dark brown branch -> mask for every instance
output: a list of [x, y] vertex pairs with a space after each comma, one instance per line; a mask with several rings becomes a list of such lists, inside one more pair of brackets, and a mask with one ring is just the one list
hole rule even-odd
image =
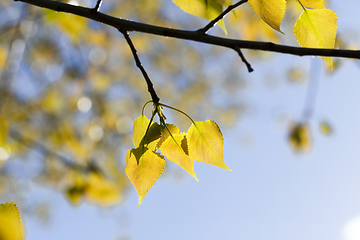
[[148, 88], [148, 90], [152, 98], [152, 100], [155, 104], [159, 103], [159, 99], [160, 100], [156, 93], [151, 80], [150, 79], [146, 71], [142, 65], [139, 57], [138, 56], [137, 51], [134, 45], [133, 44], [128, 32], [126, 31], [121, 31], [125, 38], [131, 50], [136, 63], [136, 66], [139, 68], [143, 75], [146, 81]]
[[168, 28], [145, 24], [117, 18], [101, 13], [93, 14], [91, 9], [48, 0], [16, 0], [60, 12], [65, 12], [70, 13], [100, 22], [123, 31], [136, 31], [151, 34], [199, 42], [234, 49], [238, 48], [243, 49], [261, 50], [266, 51], [303, 56], [319, 56], [336, 57], [360, 59], [360, 51], [358, 50], [321, 49], [296, 47], [280, 45], [269, 42], [248, 41], [223, 38], [200, 33], [197, 31], [188, 31]]
[[206, 33], [213, 27], [221, 20], [230, 12], [234, 9], [243, 4], [244, 3], [248, 2], [248, 0], [241, 0], [235, 4], [228, 6], [226, 10], [223, 12], [216, 18], [210, 22], [203, 28], [198, 30], [200, 32], [204, 34]]

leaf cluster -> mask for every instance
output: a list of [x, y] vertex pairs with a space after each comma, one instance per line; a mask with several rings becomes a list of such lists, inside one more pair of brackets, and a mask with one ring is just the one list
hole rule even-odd
[[[149, 189], [153, 186], [162, 173], [165, 165], [165, 157], [180, 166], [198, 181], [198, 179], [194, 171], [194, 161], [197, 161], [214, 165], [223, 169], [230, 170], [225, 164], [223, 154], [224, 141], [223, 136], [219, 127], [214, 121], [208, 120], [204, 122], [195, 122], [185, 113], [172, 107], [159, 103], [154, 105], [154, 111], [150, 120], [143, 114], [134, 121], [133, 134], [133, 143], [135, 147], [127, 152], [126, 159], [126, 171], [127, 175], [137, 191], [139, 196], [139, 207], [142, 202]], [[165, 123], [166, 119], [161, 108], [166, 107], [177, 111], [186, 115], [192, 122], [192, 124], [186, 133], [182, 133], [176, 125]], [[155, 115], [158, 115], [161, 124], [153, 121]]]

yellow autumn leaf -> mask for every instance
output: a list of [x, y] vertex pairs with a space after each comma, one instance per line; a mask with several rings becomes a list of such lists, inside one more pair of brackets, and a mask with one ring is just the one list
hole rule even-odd
[[86, 200], [93, 204], [103, 207], [108, 207], [113, 206], [121, 202], [121, 193], [119, 188], [117, 184], [116, 183], [104, 178], [103, 176], [96, 173], [90, 173], [87, 188], [86, 186], [85, 192]]
[[303, 6], [315, 9], [322, 9], [324, 6], [324, 1], [322, 0], [302, 0], [300, 1]]
[[232, 0], [214, 0], [223, 6], [227, 7], [228, 6], [232, 4]]
[[[220, 15], [223, 11], [223, 7], [221, 3], [218, 2], [227, 2], [226, 0], [220, 1], [222, 0], [173, 0], [174, 3], [184, 11], [190, 14], [209, 20], [213, 20]], [[226, 28], [223, 20], [222, 20], [218, 22], [218, 24], [224, 31], [226, 34]]]
[[204, 122], [196, 122], [191, 125], [186, 135], [188, 142], [188, 146], [189, 154], [190, 158], [200, 162], [208, 163], [227, 170], [232, 170], [227, 167], [224, 161], [223, 151], [224, 145], [224, 139], [219, 127], [214, 121], [208, 120]]
[[164, 143], [162, 144], [161, 149], [162, 154], [166, 157], [171, 161], [177, 164], [185, 170], [199, 182], [198, 178], [197, 178], [193, 168], [194, 168], [194, 160], [189, 157], [188, 152], [188, 147], [187, 140], [184, 132], [180, 134], [172, 134], [173, 137], [168, 137]]
[[141, 142], [144, 141], [144, 146], [154, 151], [157, 145], [160, 140], [161, 134], [161, 128], [159, 124], [155, 122], [152, 122], [150, 127], [146, 135], [145, 140], [144, 137], [147, 129], [149, 125], [150, 121], [145, 115], [141, 115], [141, 116], [136, 119], [135, 118], [133, 129], [133, 141], [134, 145], [136, 148], [140, 146]]
[[[337, 16], [334, 11], [328, 9], [312, 10], [307, 10], [302, 11], [303, 12], [295, 24], [294, 29], [295, 36], [297, 40], [302, 47], [317, 48], [323, 48], [332, 49], [334, 48], [337, 29]], [[329, 57], [320, 57], [325, 60], [332, 70], [332, 59]]]
[[20, 214], [17, 207], [14, 203], [10, 202], [11, 203], [4, 203], [0, 204], [0, 239], [3, 240], [22, 240], [23, 238], [21, 221], [20, 220]]
[[249, 0], [248, 2], [251, 7], [258, 16], [265, 22], [274, 29], [282, 33], [280, 29], [281, 22], [284, 16], [286, 8], [286, 0]]
[[320, 126], [320, 132], [323, 134], [328, 136], [332, 134], [333, 133], [333, 129], [331, 125], [328, 122], [324, 121], [322, 123], [321, 121], [319, 128]]
[[134, 186], [138, 194], [139, 198], [139, 207], [143, 200], [149, 189], [153, 186], [162, 173], [165, 165], [165, 159], [159, 154], [157, 154], [152, 151], [147, 149], [143, 154], [143, 149], [137, 148], [128, 151], [126, 157], [126, 173], [131, 182]]
[[3, 116], [0, 116], [0, 147], [3, 147], [5, 145], [7, 136], [9, 130], [10, 124], [8, 120], [8, 119]]
[[290, 132], [288, 138], [289, 143], [293, 150], [297, 152], [302, 153], [308, 152], [311, 148], [311, 134], [308, 125], [303, 123], [299, 123], [295, 124], [291, 127]]
[[172, 135], [180, 133], [179, 132], [179, 128], [175, 125], [171, 124], [167, 124], [166, 123], [167, 129], [166, 128], [162, 130], [161, 137], [158, 143], [157, 148], [159, 148], [163, 145], [162, 144], [170, 135], [169, 131], [170, 131]]

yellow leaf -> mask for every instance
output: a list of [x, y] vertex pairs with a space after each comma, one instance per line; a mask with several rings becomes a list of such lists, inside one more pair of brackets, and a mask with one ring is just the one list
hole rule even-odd
[[176, 125], [170, 124], [166, 124], [167, 128], [169, 129], [169, 131], [166, 128], [162, 130], [160, 141], [159, 140], [157, 148], [160, 148], [162, 144], [170, 135], [170, 133], [168, 132], [170, 131], [172, 135], [177, 134], [179, 133], [179, 129]]
[[20, 220], [20, 214], [18, 210], [18, 209], [14, 203], [10, 202], [11, 203], [4, 203], [0, 204], [0, 239], [3, 240], [21, 240], [23, 239], [22, 228]]
[[228, 6], [232, 4], [232, 0], [214, 0], [223, 6], [227, 7]]
[[142, 149], [138, 148], [136, 149], [128, 150], [126, 157], [126, 173], [128, 177], [138, 193], [139, 199], [139, 207], [142, 202], [149, 189], [153, 186], [162, 173], [165, 165], [165, 159], [160, 155], [153, 152], [147, 149], [143, 154]]
[[188, 142], [189, 154], [190, 158], [200, 162], [211, 164], [231, 171], [231, 169], [226, 166], [224, 160], [223, 151], [224, 145], [224, 141], [223, 136], [217, 124], [213, 121], [208, 120], [204, 122], [196, 122], [191, 125], [186, 135]]
[[113, 182], [104, 178], [104, 177], [100, 175], [95, 173], [91, 173], [89, 177], [89, 180], [88, 185], [85, 191], [86, 199], [93, 204], [98, 205], [102, 207], [108, 207], [113, 206], [119, 203], [120, 203], [121, 199], [120, 197], [121, 195], [119, 187]]
[[135, 118], [133, 129], [133, 141], [134, 145], [136, 148], [140, 146], [141, 142], [144, 141], [144, 146], [154, 151], [157, 145], [160, 140], [161, 134], [161, 128], [156, 122], [152, 122], [150, 127], [146, 135], [146, 138], [144, 139], [145, 134], [150, 122], [150, 121], [145, 115], [141, 115], [141, 116], [136, 119]]
[[294, 124], [290, 130], [290, 132], [288, 138], [289, 142], [291, 146], [296, 152], [303, 153], [308, 152], [311, 148], [311, 136], [309, 128], [307, 124], [301, 123], [296, 123], [298, 124]]
[[[171, 161], [172, 161], [177, 164], [185, 170], [198, 181], [199, 181], [193, 169], [194, 165], [194, 160], [189, 157], [188, 152], [188, 146], [186, 137], [184, 133], [180, 133], [182, 134], [172, 134], [173, 138], [172, 137], [168, 137], [161, 147], [161, 151], [164, 155], [166, 157]], [[166, 131], [168, 130], [163, 130]]]
[[284, 16], [286, 8], [286, 0], [249, 0], [248, 2], [251, 7], [258, 16], [265, 22], [274, 29], [282, 33], [280, 29], [281, 22]]
[[[173, 0], [174, 3], [183, 10], [188, 13], [209, 20], [213, 20], [221, 14], [223, 10], [223, 6], [218, 2], [228, 2], [225, 0]], [[218, 24], [224, 31], [226, 34], [226, 30], [225, 25], [223, 20], [222, 20], [218, 22]]]
[[303, 6], [315, 9], [322, 9], [324, 5], [324, 4], [323, 0], [302, 0], [300, 1]]
[[[317, 48], [323, 48], [332, 49], [334, 48], [335, 40], [337, 29], [337, 16], [334, 11], [327, 9], [321, 9], [319, 10], [304, 10], [300, 17], [296, 22], [294, 28], [295, 37], [299, 43], [302, 47]], [[329, 57], [321, 57], [327, 62], [332, 70], [332, 59]]]
[[6, 117], [0, 116], [0, 147], [3, 147], [5, 145], [7, 136], [9, 130], [10, 124]]

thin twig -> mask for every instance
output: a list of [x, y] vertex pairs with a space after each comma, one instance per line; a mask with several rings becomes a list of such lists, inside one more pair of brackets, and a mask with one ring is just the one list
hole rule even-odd
[[189, 31], [162, 27], [141, 23], [135, 22], [128, 20], [116, 18], [102, 13], [92, 14], [92, 9], [49, 0], [16, 0], [37, 6], [61, 12], [71, 13], [80, 16], [111, 26], [117, 29], [140, 32], [162, 36], [199, 42], [234, 49], [237, 47], [241, 49], [245, 49], [260, 50], [294, 55], [303, 56], [316, 56], [339, 57], [360, 59], [360, 50], [323, 49], [296, 47], [275, 44], [270, 42], [265, 42], [249, 41], [225, 38], [200, 33], [197, 31]]
[[92, 9], [94, 13], [95, 11], [95, 13], [99, 12], [100, 8], [102, 4], [103, 0], [97, 0], [96, 6]]
[[253, 72], [254, 71], [250, 64], [245, 58], [240, 49], [241, 48], [236, 47], [238, 48], [234, 48], [234, 49], [238, 54], [247, 67], [247, 68], [249, 72]]
[[203, 28], [198, 30], [201, 33], [205, 34], [221, 20], [230, 12], [234, 9], [243, 4], [244, 3], [245, 3], [249, 0], [241, 0], [235, 4], [228, 6], [226, 10], [223, 12], [216, 18], [210, 22]]
[[128, 32], [126, 31], [121, 31], [120, 29], [120, 31], [124, 36], [133, 54], [134, 59], [136, 63], [136, 66], [139, 68], [143, 75], [146, 81], [148, 88], [148, 90], [151, 96], [153, 101], [155, 104], [159, 103], [159, 99], [160, 100], [156, 93], [151, 80], [150, 79], [146, 71], [142, 65], [139, 57], [138, 56], [137, 51], [134, 45], [133, 44]]

